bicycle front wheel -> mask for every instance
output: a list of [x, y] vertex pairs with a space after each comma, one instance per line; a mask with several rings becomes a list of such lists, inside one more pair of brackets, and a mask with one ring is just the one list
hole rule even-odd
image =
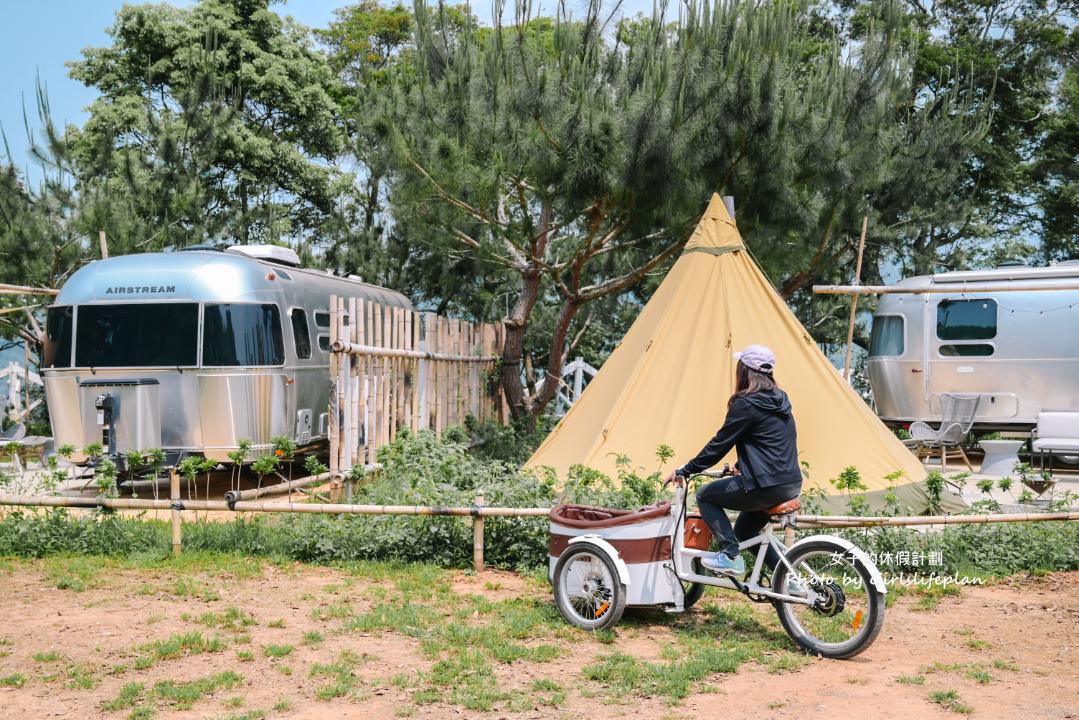
[[782, 563], [775, 569], [772, 586], [776, 591], [789, 595], [807, 596], [810, 589], [818, 597], [812, 605], [773, 601], [781, 624], [793, 640], [808, 653], [836, 659], [846, 659], [861, 653], [875, 640], [883, 624], [885, 609], [885, 594], [875, 584], [868, 566], [839, 543], [826, 540], [820, 540], [803, 544], [791, 550], [786, 556], [792, 570]]

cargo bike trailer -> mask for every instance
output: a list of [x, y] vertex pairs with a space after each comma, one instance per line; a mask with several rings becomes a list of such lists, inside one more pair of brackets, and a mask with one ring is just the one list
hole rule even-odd
[[[618, 623], [626, 607], [657, 607], [673, 613], [687, 610], [699, 600], [707, 586], [739, 591], [752, 601], [772, 604], [785, 631], [806, 653], [837, 659], [851, 658], [866, 649], [879, 634], [884, 620], [886, 587], [882, 575], [865, 552], [842, 537], [823, 535], [807, 536], [787, 548], [778, 540], [770, 522], [759, 535], [739, 543], [741, 551], [758, 551], [746, 578], [712, 575], [701, 567], [700, 558], [707, 556], [711, 535], [701, 517], [687, 514], [685, 485], [678, 486], [673, 502], [665, 500], [635, 511], [562, 504], [550, 510], [549, 576], [558, 610], [569, 623], [586, 630], [609, 629]], [[801, 502], [792, 500], [768, 509], [772, 521], [791, 528]], [[764, 562], [769, 547], [778, 555], [778, 563], [770, 572]], [[704, 473], [710, 477], [724, 477], [722, 473]]]

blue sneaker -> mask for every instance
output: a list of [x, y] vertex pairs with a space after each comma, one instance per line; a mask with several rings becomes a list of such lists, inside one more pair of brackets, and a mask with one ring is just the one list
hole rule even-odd
[[701, 563], [703, 567], [713, 572], [729, 576], [742, 575], [746, 572], [744, 561], [740, 554], [737, 558], [731, 558], [721, 551], [712, 556], [701, 558]]

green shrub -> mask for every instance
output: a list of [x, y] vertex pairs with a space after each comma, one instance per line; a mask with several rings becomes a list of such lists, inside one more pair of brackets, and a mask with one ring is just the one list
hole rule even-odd
[[[654, 501], [663, 494], [660, 477], [670, 449], [658, 448], [656, 470], [647, 475], [627, 458], [617, 458], [619, 488], [607, 475], [583, 466], [573, 466], [559, 492], [553, 473], [521, 471], [516, 464], [485, 457], [469, 450], [470, 434], [458, 429], [439, 439], [431, 432], [403, 433], [377, 453], [386, 470], [355, 490], [355, 503], [470, 507], [480, 494], [489, 507], [548, 507], [561, 501], [632, 509]], [[183, 540], [185, 550], [325, 563], [386, 560], [466, 567], [471, 563], [471, 517], [299, 514], [243, 517], [227, 522], [186, 522]], [[1023, 570], [1063, 570], [1079, 568], [1079, 523], [1026, 523], [950, 526], [939, 532], [924, 533], [907, 528], [875, 528], [871, 530], [845, 530], [840, 532], [869, 552], [940, 552], [944, 565], [918, 568], [921, 572], [1007, 574]], [[171, 546], [168, 522], [127, 518], [103, 511], [77, 516], [59, 509], [13, 512], [0, 518], [0, 555], [38, 557], [66, 554], [165, 558]], [[491, 565], [512, 568], [535, 568], [547, 563], [548, 519], [542, 516], [533, 518], [487, 517], [485, 524], [485, 558]], [[846, 491], [860, 479], [850, 473], [841, 480]]]

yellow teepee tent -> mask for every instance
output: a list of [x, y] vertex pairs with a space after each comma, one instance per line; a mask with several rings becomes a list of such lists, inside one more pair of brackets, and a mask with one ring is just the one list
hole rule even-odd
[[[891, 482], [884, 477], [900, 470], [904, 476], [897, 481], [899, 501], [920, 511], [926, 504], [923, 467], [839, 375], [748, 254], [734, 222], [716, 194], [676, 263], [587, 389], [525, 465], [531, 467], [551, 466], [562, 479], [573, 464], [583, 464], [615, 476], [617, 455], [628, 456], [635, 467], [654, 468], [656, 448], [664, 442], [675, 450], [672, 468], [693, 458], [723, 422], [726, 402], [734, 388], [734, 352], [754, 342], [769, 346], [777, 355], [776, 380], [791, 398], [797, 425], [800, 456], [809, 473], [804, 487], [816, 487], [833, 496], [838, 491], [828, 482], [850, 465], [858, 469], [872, 505], [880, 505]], [[945, 498], [946, 507], [962, 507], [961, 501], [951, 495]], [[833, 510], [843, 510], [843, 502], [825, 502]]]

